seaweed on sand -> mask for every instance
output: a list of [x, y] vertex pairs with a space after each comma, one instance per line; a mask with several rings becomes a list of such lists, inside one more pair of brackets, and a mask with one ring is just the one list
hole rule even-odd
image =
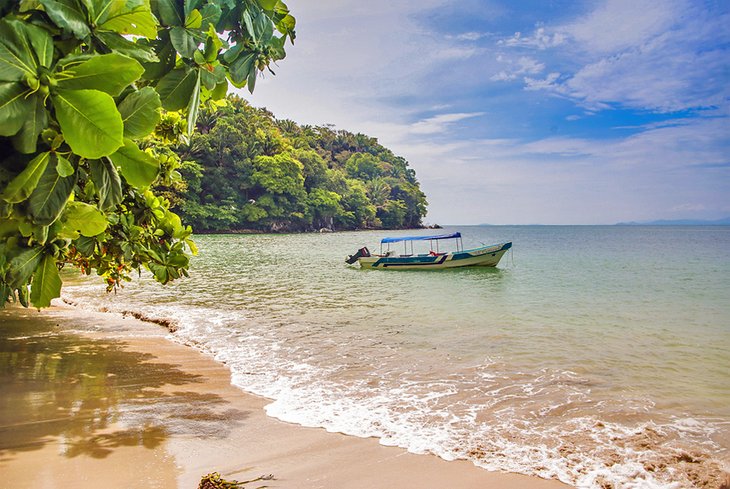
[[[240, 482], [233, 480], [229, 481], [222, 478], [218, 472], [214, 472], [206, 475], [201, 479], [198, 489], [243, 489], [245, 484], [260, 481], [271, 480], [275, 479], [273, 475], [262, 476], [255, 479]], [[266, 486], [258, 486], [262, 488]]]

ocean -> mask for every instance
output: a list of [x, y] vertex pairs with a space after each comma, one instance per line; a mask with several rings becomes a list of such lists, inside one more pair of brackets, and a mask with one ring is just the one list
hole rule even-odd
[[65, 274], [64, 297], [87, 308], [139, 313], [151, 318], [174, 320], [178, 328], [171, 339], [199, 348], [230, 367], [235, 386], [271, 400], [266, 409], [269, 415], [293, 423], [361, 437], [377, 437], [381, 443], [449, 459], [466, 459], [483, 468], [554, 478], [579, 487], [666, 488], [719, 487], [730, 464], [730, 226], [461, 226], [436, 232], [462, 231], [466, 248], [512, 240], [513, 247], [496, 268], [469, 268], [438, 271], [362, 270], [343, 261], [363, 245], [378, 251], [380, 237], [407, 234], [430, 234], [431, 230], [281, 235], [197, 235], [200, 254], [192, 260], [190, 278], [163, 287], [144, 275], [115, 294], [106, 294], [101, 281]]

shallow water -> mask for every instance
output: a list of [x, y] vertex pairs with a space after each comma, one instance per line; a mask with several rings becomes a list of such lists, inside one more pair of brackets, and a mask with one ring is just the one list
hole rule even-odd
[[141, 312], [151, 317], [176, 319], [179, 327], [176, 338], [205, 350], [230, 365], [236, 386], [273, 399], [267, 413], [284, 420], [360, 436], [378, 436], [382, 443], [452, 458], [468, 458], [481, 467], [552, 477], [583, 487], [718, 487], [730, 460], [730, 227], [486, 226], [461, 227], [465, 248], [512, 240], [514, 253], [505, 255], [498, 268], [415, 271], [360, 270], [343, 264], [344, 257], [364, 245], [377, 250], [380, 236], [400, 234], [370, 232], [294, 235], [198, 236], [200, 255], [192, 261], [191, 278], [164, 288], [143, 277], [116, 295], [106, 295], [99, 283], [67, 276], [64, 295], [89, 307]]

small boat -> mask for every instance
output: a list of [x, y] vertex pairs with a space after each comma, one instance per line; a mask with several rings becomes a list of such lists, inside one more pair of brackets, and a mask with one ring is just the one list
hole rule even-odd
[[[508, 242], [485, 246], [464, 251], [462, 238], [460, 232], [455, 233], [429, 236], [388, 237], [381, 239], [380, 254], [371, 254], [366, 247], [359, 249], [355, 254], [348, 256], [345, 262], [353, 265], [357, 260], [362, 268], [385, 269], [441, 269], [472, 266], [481, 266], [496, 267], [504, 253], [512, 247], [512, 243]], [[430, 241], [430, 253], [413, 254], [413, 241]], [[455, 239], [457, 251], [439, 252], [439, 241]], [[390, 244], [404, 242], [404, 254], [398, 254], [390, 248]], [[408, 253], [408, 244], [410, 244], [410, 253]], [[388, 245], [384, 251], [383, 245]]]

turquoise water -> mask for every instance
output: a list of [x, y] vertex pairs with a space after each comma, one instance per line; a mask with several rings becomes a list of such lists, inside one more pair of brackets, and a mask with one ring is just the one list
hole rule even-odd
[[201, 348], [231, 366], [234, 384], [272, 400], [267, 413], [284, 420], [360, 436], [377, 436], [384, 444], [401, 446], [418, 453], [429, 452], [448, 459], [468, 458], [481, 467], [553, 477], [583, 487], [712, 487], [730, 463], [730, 227], [488, 226], [447, 228], [443, 232], [461, 230], [466, 248], [506, 241], [515, 244], [497, 268], [473, 268], [439, 271], [379, 271], [346, 266], [343, 259], [364, 245], [377, 251], [380, 237], [399, 233], [366, 232], [294, 235], [197, 236], [200, 254], [192, 263], [191, 278], [164, 288], [143, 277], [115, 295], [105, 295], [100, 284], [72, 279], [64, 294], [88, 307], [129, 310], [178, 321], [177, 339]]

